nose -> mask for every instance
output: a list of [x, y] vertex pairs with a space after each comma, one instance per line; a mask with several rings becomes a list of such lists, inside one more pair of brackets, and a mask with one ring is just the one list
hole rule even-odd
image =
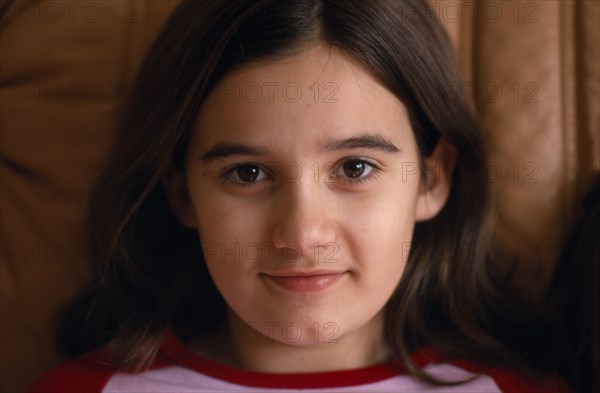
[[318, 263], [319, 249], [326, 249], [336, 241], [336, 229], [338, 221], [336, 219], [336, 203], [325, 186], [319, 182], [313, 182], [308, 179], [301, 179], [304, 181], [290, 182], [282, 184], [276, 196], [271, 239], [275, 248], [286, 250], [296, 253], [298, 257]]

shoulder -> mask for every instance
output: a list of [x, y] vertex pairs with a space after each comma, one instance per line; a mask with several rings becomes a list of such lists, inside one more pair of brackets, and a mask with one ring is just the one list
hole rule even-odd
[[473, 373], [486, 376], [493, 380], [501, 392], [528, 393], [570, 393], [571, 390], [568, 384], [560, 377], [554, 376], [534, 377], [518, 370], [510, 370], [485, 366], [469, 361], [453, 360], [448, 363]]
[[65, 393], [72, 392], [101, 393], [107, 382], [117, 371], [117, 369], [105, 364], [100, 360], [102, 352], [98, 349], [70, 360], [51, 369], [39, 377], [27, 390], [28, 393], [64, 392]]
[[561, 377], [547, 375], [541, 376], [533, 376], [517, 369], [509, 368], [499, 368], [481, 364], [472, 360], [460, 359], [444, 356], [430, 348], [424, 348], [412, 353], [411, 358], [414, 363], [425, 372], [443, 381], [458, 381], [475, 377], [471, 381], [458, 386], [465, 391], [484, 391], [520, 393], [569, 393], [573, 391]]

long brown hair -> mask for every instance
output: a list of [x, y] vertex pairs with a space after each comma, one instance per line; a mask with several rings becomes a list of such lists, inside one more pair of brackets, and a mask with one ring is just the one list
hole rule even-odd
[[210, 90], [230, 71], [252, 60], [265, 60], [288, 56], [313, 41], [338, 47], [365, 65], [407, 108], [421, 157], [429, 156], [442, 137], [458, 152], [453, 172], [450, 197], [441, 213], [432, 221], [417, 224], [410, 254], [402, 279], [386, 307], [386, 337], [396, 357], [402, 360], [413, 373], [436, 383], [410, 362], [408, 352], [426, 344], [450, 355], [515, 366], [517, 360], [498, 339], [509, 325], [499, 323], [500, 317], [513, 309], [513, 304], [502, 291], [488, 261], [489, 232], [487, 223], [489, 200], [485, 155], [481, 136], [465, 94], [445, 94], [449, 89], [463, 86], [447, 34], [422, 0], [184, 0], [171, 16], [140, 69], [131, 97], [124, 108], [115, 142], [93, 190], [89, 210], [90, 251], [97, 267], [97, 279], [93, 287], [73, 303], [63, 319], [60, 339], [64, 349], [73, 356], [108, 342], [115, 364], [131, 371], [143, 370], [152, 362], [168, 324], [197, 335], [218, 324], [225, 316], [225, 304], [203, 264], [201, 246], [195, 232], [181, 226], [170, 211], [160, 180], [171, 164], [181, 168], [193, 121]]
[[600, 391], [600, 334], [600, 293], [598, 289], [600, 282], [600, 200], [600, 175], [597, 175], [579, 209], [577, 221], [565, 245], [552, 278], [543, 304], [545, 312], [537, 332], [532, 358], [544, 369], [562, 376], [568, 381], [576, 392], [589, 393]]

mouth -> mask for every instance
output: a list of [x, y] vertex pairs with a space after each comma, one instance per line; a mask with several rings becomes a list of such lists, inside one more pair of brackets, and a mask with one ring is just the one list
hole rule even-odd
[[347, 272], [343, 271], [330, 271], [320, 270], [322, 271], [303, 272], [295, 271], [268, 274], [266, 273], [260, 273], [263, 277], [280, 287], [290, 291], [303, 293], [316, 292], [324, 290], [330, 287], [342, 278]]

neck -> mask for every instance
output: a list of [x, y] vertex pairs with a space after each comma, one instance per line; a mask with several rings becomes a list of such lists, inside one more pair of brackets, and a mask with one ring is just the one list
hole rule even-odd
[[382, 363], [391, 359], [390, 351], [384, 340], [384, 317], [383, 310], [372, 319], [369, 323], [357, 330], [346, 334], [328, 342], [299, 345], [285, 343], [272, 339], [273, 335], [265, 331], [260, 333], [244, 322], [233, 312], [229, 309], [226, 326], [205, 337], [193, 346], [192, 350], [221, 363], [234, 367], [247, 370], [272, 373], [285, 373], [318, 372], [360, 368]]

